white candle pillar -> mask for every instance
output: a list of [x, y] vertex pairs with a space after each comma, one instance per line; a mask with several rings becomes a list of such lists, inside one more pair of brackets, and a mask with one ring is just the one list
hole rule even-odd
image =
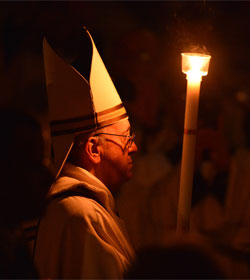
[[187, 89], [185, 113], [184, 129], [183, 144], [181, 168], [179, 198], [177, 222], [177, 232], [187, 232], [189, 229], [189, 220], [191, 208], [192, 192], [193, 181], [194, 165], [195, 155], [196, 135], [198, 111], [200, 88], [201, 78], [207, 74], [211, 56], [202, 54], [192, 53], [182, 53], [182, 70], [187, 76]]

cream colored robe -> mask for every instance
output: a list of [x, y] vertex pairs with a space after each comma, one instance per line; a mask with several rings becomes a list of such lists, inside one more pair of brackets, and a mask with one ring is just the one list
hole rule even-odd
[[129, 264], [134, 257], [134, 252], [129, 242], [126, 230], [122, 220], [115, 213], [115, 203], [112, 195], [105, 185], [94, 176], [85, 170], [67, 163], [64, 168], [61, 176], [52, 186], [50, 193], [51, 198], [65, 191], [75, 190], [78, 186], [80, 190], [85, 188], [93, 193], [100, 203], [92, 199], [81, 196], [58, 197], [51, 200], [49, 204], [46, 212], [40, 223], [35, 250], [35, 264], [41, 278], [78, 278], [113, 279], [122, 278], [123, 272], [127, 269]]

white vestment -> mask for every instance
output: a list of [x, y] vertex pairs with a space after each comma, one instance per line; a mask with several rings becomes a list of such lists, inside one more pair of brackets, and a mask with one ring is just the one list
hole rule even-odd
[[130, 244], [125, 227], [122, 220], [115, 214], [115, 204], [113, 196], [106, 186], [94, 176], [87, 171], [79, 167], [66, 163], [60, 177], [52, 186], [50, 193], [51, 200], [45, 213], [40, 222], [35, 249], [35, 262], [40, 278], [90, 278], [101, 279], [122, 278], [124, 272], [134, 257], [134, 252]]

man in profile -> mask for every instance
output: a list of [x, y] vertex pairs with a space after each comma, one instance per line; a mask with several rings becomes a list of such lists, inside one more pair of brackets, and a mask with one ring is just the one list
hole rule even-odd
[[88, 31], [82, 29], [82, 36], [87, 39], [91, 53], [91, 57], [88, 74], [81, 73], [82, 61], [86, 64], [85, 54], [81, 54], [82, 60], [71, 55], [71, 63], [69, 64], [57, 54], [44, 38], [44, 57], [46, 81], [48, 97], [54, 162], [57, 169], [57, 177], [49, 193], [49, 201], [46, 213], [41, 219], [36, 242], [34, 259], [40, 278], [93, 278], [98, 279], [109, 278], [121, 278], [134, 256], [134, 252], [131, 246], [122, 220], [117, 216], [114, 197], [123, 183], [132, 176], [132, 156], [137, 150], [126, 111]]

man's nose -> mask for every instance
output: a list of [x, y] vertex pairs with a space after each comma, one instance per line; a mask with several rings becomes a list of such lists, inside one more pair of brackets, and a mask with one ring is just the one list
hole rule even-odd
[[129, 149], [129, 153], [136, 153], [138, 150], [138, 148], [135, 142], [134, 141]]

